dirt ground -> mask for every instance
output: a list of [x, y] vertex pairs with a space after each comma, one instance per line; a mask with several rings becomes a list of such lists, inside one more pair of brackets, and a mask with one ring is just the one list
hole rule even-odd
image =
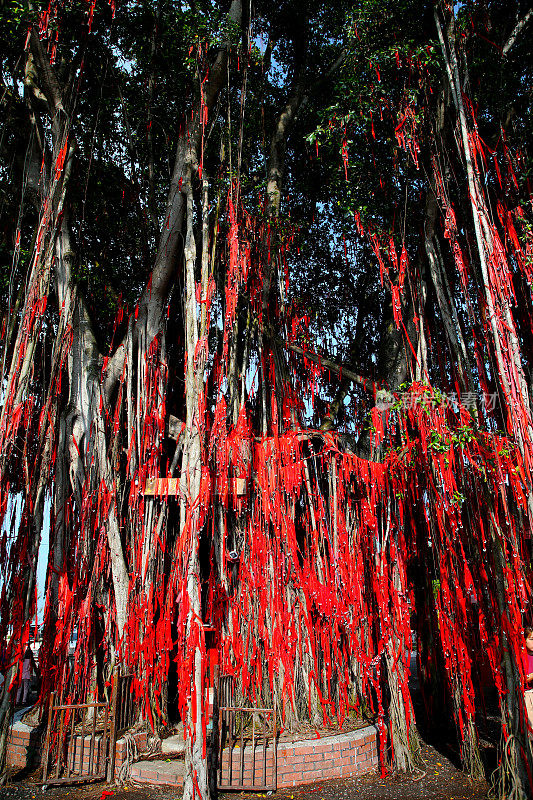
[[[284, 789], [275, 793], [276, 800], [363, 800], [486, 800], [489, 786], [485, 783], [473, 784], [452, 763], [447, 757], [429, 745], [423, 745], [425, 772], [414, 775], [381, 777], [377, 772], [364, 776], [323, 782], [288, 790]], [[49, 788], [44, 793], [36, 775], [20, 783], [14, 775], [12, 782], [0, 788], [0, 800], [93, 800], [178, 800], [181, 794], [174, 789], [151, 786], [135, 786], [130, 784], [120, 788], [97, 785], [78, 787]], [[232, 793], [219, 795], [220, 800], [255, 800], [268, 797], [264, 794]]]

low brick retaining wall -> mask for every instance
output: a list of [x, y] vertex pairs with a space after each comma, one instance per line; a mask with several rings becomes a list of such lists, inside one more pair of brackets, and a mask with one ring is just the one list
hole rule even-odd
[[171, 786], [181, 789], [183, 786], [183, 759], [166, 761], [158, 760], [140, 761], [132, 764], [130, 776], [128, 779], [134, 783], [165, 786]]
[[13, 724], [7, 742], [6, 762], [8, 766], [22, 768], [28, 766], [28, 758], [31, 762], [32, 756], [40, 760], [40, 756], [38, 752], [40, 743], [38, 730], [18, 721]]
[[[293, 742], [279, 742], [278, 750], [277, 788], [286, 788], [334, 778], [340, 778], [368, 773], [379, 766], [377, 729], [370, 725], [359, 730], [313, 740], [304, 740]], [[182, 770], [182, 761], [165, 761], [153, 760], [138, 762], [132, 765], [131, 778], [134, 782], [156, 785], [172, 785], [178, 788], [183, 785]], [[262, 778], [263, 748], [256, 748], [254, 769], [254, 758], [251, 747], [245, 747], [243, 763], [245, 780], [251, 782], [254, 775], [256, 783], [260, 783]], [[233, 775], [239, 775], [241, 751], [237, 746], [233, 751]], [[267, 766], [266, 779], [268, 783], [271, 779], [272, 752], [270, 747], [267, 751]], [[223, 770], [227, 776], [228, 750], [223, 752]]]
[[[125, 738], [118, 738], [116, 745], [115, 772], [115, 778], [119, 778], [120, 771], [123, 764], [126, 759], [127, 753], [127, 743]], [[137, 752], [141, 752], [146, 751], [148, 743], [148, 735], [145, 731], [139, 733], [135, 733], [134, 736]]]
[[377, 729], [372, 725], [359, 730], [314, 740], [307, 740], [291, 743], [280, 743], [278, 747], [278, 788], [289, 787], [329, 779], [368, 773], [378, 766], [378, 742]]
[[[42, 751], [44, 744], [45, 733], [42, 729], [31, 727], [19, 721], [13, 724], [7, 743], [6, 762], [7, 766], [19, 769], [30, 768], [35, 768], [41, 763]], [[115, 778], [119, 776], [121, 768], [126, 758], [127, 752], [127, 741], [123, 738], [119, 738], [116, 743]], [[80, 734], [75, 739], [73, 753], [74, 766], [78, 769], [82, 751]], [[143, 732], [134, 735], [137, 750], [142, 752], [147, 746], [147, 734]], [[89, 751], [90, 737], [86, 735], [83, 750], [83, 759], [85, 768], [89, 763]], [[98, 760], [99, 749], [101, 745], [101, 737], [96, 737], [93, 758], [95, 767]]]
[[[378, 740], [376, 727], [370, 725], [358, 730], [318, 739], [278, 743], [278, 756], [277, 784], [280, 789], [335, 778], [347, 777], [368, 773], [378, 766]], [[35, 767], [40, 763], [42, 740], [45, 734], [39, 729], [30, 727], [21, 722], [16, 722], [12, 728], [7, 747], [7, 765], [18, 768]], [[183, 784], [181, 760], [166, 761], [160, 760], [134, 762], [131, 769], [131, 779], [137, 782], [161, 785], [173, 785], [179, 788]], [[117, 742], [115, 769], [115, 778], [119, 775], [127, 753], [127, 742], [120, 738]], [[251, 781], [253, 772], [253, 758], [251, 746], [244, 750], [244, 778]], [[255, 751], [255, 774], [257, 783], [262, 775], [262, 752]], [[141, 753], [146, 747], [146, 733], [135, 734], [137, 748]], [[240, 751], [237, 747], [233, 752], [234, 774], [240, 769]], [[271, 780], [271, 751], [267, 751], [267, 780]]]

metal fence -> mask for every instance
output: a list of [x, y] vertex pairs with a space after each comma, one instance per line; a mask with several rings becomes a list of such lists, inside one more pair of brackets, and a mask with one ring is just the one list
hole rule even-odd
[[131, 726], [134, 721], [136, 709], [132, 693], [133, 675], [120, 676], [117, 668], [114, 673], [111, 699], [107, 702], [68, 704], [57, 702], [56, 694], [52, 693], [50, 697], [43, 763], [43, 785], [69, 784], [96, 781], [113, 780], [117, 734]]

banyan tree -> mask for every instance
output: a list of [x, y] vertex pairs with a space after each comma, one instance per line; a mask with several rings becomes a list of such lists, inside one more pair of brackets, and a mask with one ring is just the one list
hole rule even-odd
[[[533, 278], [531, 9], [521, 0], [469, 0], [463, 3], [397, 0], [177, 2], [173, 0], [13, 2], [0, 13], [2, 79], [0, 337], [0, 638], [5, 681], [0, 692], [0, 754], [2, 758], [26, 649], [44, 593], [41, 704], [54, 687], [71, 701], [103, 691], [116, 664], [132, 672], [141, 717], [156, 735], [181, 718], [187, 740], [185, 797], [209, 797], [206, 751], [206, 627], [215, 639], [220, 672], [233, 675], [242, 701], [257, 706], [274, 699], [284, 727], [344, 720], [364, 709], [378, 725], [382, 766], [408, 772], [420, 766], [420, 748], [408, 683], [413, 626], [418, 638], [418, 671], [427, 714], [453, 718], [463, 767], [475, 778], [483, 772], [476, 720], [481, 663], [488, 665], [500, 702], [502, 739], [495, 785], [500, 797], [526, 798], [532, 787], [533, 753], [524, 702], [523, 625], [530, 621], [533, 502]], [[73, 635], [77, 635], [73, 666], [66, 669]], [[46, 560], [46, 577], [38, 578], [38, 559]]]

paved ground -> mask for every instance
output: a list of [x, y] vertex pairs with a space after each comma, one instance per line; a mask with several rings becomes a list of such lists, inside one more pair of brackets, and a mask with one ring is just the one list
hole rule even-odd
[[[394, 777], [390, 776], [382, 777], [375, 773], [363, 777], [329, 781], [289, 790], [280, 790], [275, 795], [276, 800], [351, 800], [486, 800], [488, 787], [486, 783], [473, 785], [448, 759], [432, 747], [425, 745], [422, 749], [426, 772], [411, 776]], [[44, 794], [36, 777], [23, 782], [13, 782], [0, 788], [0, 800], [80, 800], [178, 800], [180, 794], [175, 790], [157, 787], [127, 785], [121, 789], [97, 786], [50, 788]], [[220, 800], [257, 800], [267, 795], [238, 793], [230, 795], [220, 795]]]

